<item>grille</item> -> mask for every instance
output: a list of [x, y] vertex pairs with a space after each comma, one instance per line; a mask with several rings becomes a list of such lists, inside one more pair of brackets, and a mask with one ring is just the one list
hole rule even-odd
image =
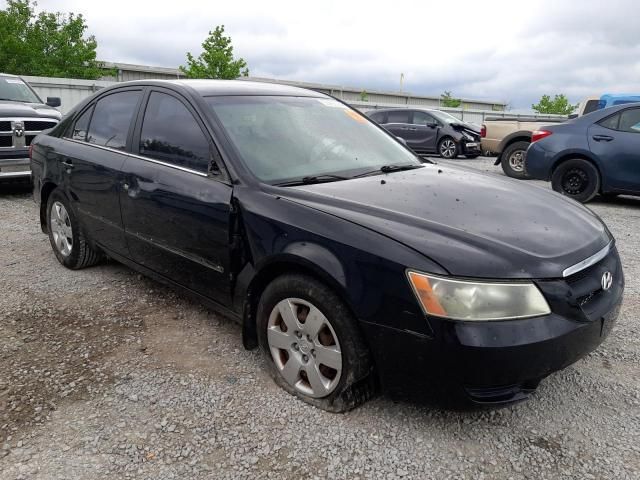
[[[612, 296], [615, 297], [622, 287], [622, 272], [617, 254], [615, 249], [602, 260], [596, 264], [571, 276], [566, 278], [566, 282], [570, 287], [574, 298], [587, 317], [591, 320], [598, 318], [604, 314], [610, 307]], [[609, 291], [604, 291], [601, 284], [602, 276], [607, 271], [613, 273], [614, 283]]]
[[5, 132], [10, 132], [12, 131], [11, 126], [11, 122], [7, 121], [0, 121], [0, 131]]
[[53, 121], [33, 121], [26, 120], [24, 123], [24, 129], [27, 131], [38, 131], [45, 130], [51, 128], [56, 125], [57, 122]]
[[32, 142], [36, 135], [26, 135], [25, 138], [25, 142], [26, 146], [30, 146]]
[[12, 136], [0, 136], [0, 147], [11, 147], [12, 145]]

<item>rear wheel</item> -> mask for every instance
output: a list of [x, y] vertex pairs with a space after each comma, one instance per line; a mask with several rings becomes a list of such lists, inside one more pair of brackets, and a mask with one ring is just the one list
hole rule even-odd
[[596, 196], [600, 188], [600, 176], [596, 167], [588, 161], [583, 159], [571, 159], [560, 164], [553, 173], [552, 178], [552, 187], [554, 190], [578, 201], [584, 203], [588, 202]]
[[97, 263], [101, 258], [101, 254], [93, 249], [89, 244], [84, 233], [81, 229], [66, 197], [60, 190], [56, 189], [50, 194], [47, 204], [47, 226], [50, 242], [55, 255], [59, 262], [66, 267], [72, 269], [78, 269], [90, 266]]
[[528, 178], [524, 167], [527, 149], [531, 143], [524, 141], [518, 141], [507, 146], [502, 155], [501, 165], [503, 170], [506, 175], [513, 178], [522, 179]]
[[265, 290], [260, 299], [257, 315], [259, 342], [270, 373], [278, 385], [288, 392], [317, 407], [332, 412], [344, 412], [357, 406], [372, 396], [375, 390], [371, 359], [368, 349], [357, 327], [356, 321], [340, 298], [331, 290], [311, 277], [300, 275], [284, 275], [275, 279]]
[[458, 146], [454, 140], [450, 137], [446, 137], [439, 141], [438, 147], [438, 151], [441, 157], [447, 159], [453, 159], [457, 158], [458, 154]]

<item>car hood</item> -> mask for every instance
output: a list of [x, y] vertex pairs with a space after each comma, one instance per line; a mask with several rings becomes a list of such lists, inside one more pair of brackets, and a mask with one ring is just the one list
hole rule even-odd
[[596, 253], [611, 241], [610, 234], [600, 219], [588, 209], [549, 190], [513, 180], [475, 172], [463, 168], [428, 165], [420, 169], [343, 181], [285, 188], [282, 197], [342, 218], [391, 238], [419, 252], [439, 264], [452, 275], [487, 278], [560, 278], [564, 270]]
[[451, 127], [456, 130], [461, 131], [465, 131], [474, 135], [475, 136], [479, 136], [481, 132], [480, 128], [470, 124], [464, 123], [450, 123]]
[[56, 109], [43, 104], [33, 103], [26, 103], [10, 101], [0, 101], [0, 117], [14, 117], [19, 118], [26, 117], [24, 118], [35, 117], [47, 117], [58, 120], [61, 118], [61, 113]]

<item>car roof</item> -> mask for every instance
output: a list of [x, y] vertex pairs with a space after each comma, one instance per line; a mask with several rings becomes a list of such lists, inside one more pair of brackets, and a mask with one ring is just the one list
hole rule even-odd
[[438, 112], [438, 110], [436, 109], [432, 109], [416, 107], [397, 107], [395, 108], [376, 109], [366, 113], [386, 112], [403, 111], [407, 111], [411, 110], [428, 112], [430, 113], [434, 112]]
[[325, 94], [311, 90], [302, 88], [278, 84], [245, 80], [190, 79], [177, 79], [175, 80], [142, 80], [118, 83], [112, 86], [112, 88], [123, 87], [130, 85], [145, 85], [166, 86], [173, 85], [179, 87], [186, 87], [194, 90], [202, 96], [251, 96], [255, 95], [274, 96], [283, 96], [328, 97]]
[[9, 74], [4, 73], [0, 72], [0, 77], [5, 77], [16, 78], [20, 78], [17, 75]]

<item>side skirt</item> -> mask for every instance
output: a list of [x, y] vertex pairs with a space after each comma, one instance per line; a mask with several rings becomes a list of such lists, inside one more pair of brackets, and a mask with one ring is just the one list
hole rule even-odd
[[158, 282], [176, 289], [185, 294], [209, 308], [231, 319], [240, 324], [242, 323], [242, 316], [239, 314], [215, 301], [176, 282], [156, 272], [125, 257], [113, 252], [109, 249], [99, 244], [99, 248], [110, 257], [132, 269]]

